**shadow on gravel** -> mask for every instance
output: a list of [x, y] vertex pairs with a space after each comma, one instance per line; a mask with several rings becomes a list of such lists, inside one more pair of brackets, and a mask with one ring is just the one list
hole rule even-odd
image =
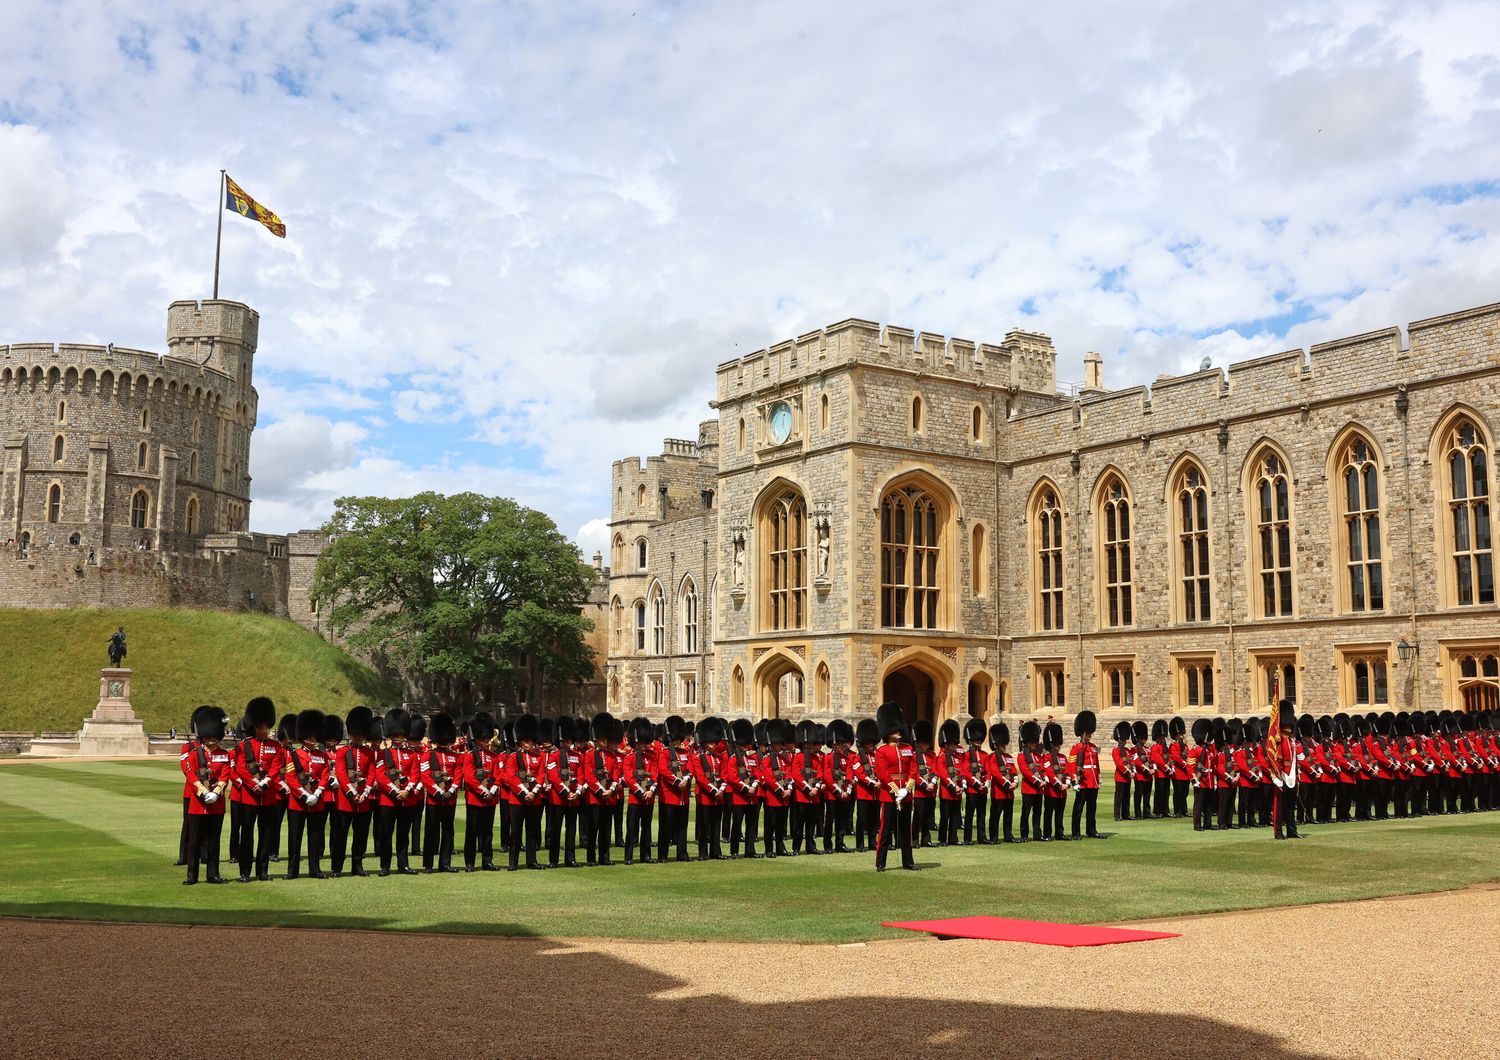
[[[0, 916], [36, 920], [63, 920], [187, 927], [223, 926], [225, 911], [215, 908], [196, 909], [179, 906], [138, 906], [75, 902], [0, 902]], [[355, 915], [312, 914], [283, 909], [236, 909], [232, 914], [236, 921], [234, 927], [362, 930], [390, 930], [394, 923], [386, 918]], [[437, 923], [426, 931], [431, 934], [492, 935], [496, 934], [521, 938], [532, 937], [536, 934], [524, 926], [499, 922], [478, 925], [472, 922]]]
[[[172, 1055], [185, 1040], [222, 1020], [225, 1004], [247, 988], [256, 1000], [241, 1042], [220, 1034], [214, 1055], [299, 1056], [616, 1056], [853, 1057], [1108, 1057], [1193, 1056], [1301, 1060], [1312, 1055], [1289, 1049], [1273, 1037], [1213, 1019], [1178, 1016], [1154, 1020], [1137, 1012], [1090, 1010], [1052, 1002], [1035, 1007], [926, 1000], [919, 981], [911, 982], [911, 997], [859, 997], [857, 980], [846, 984], [852, 996], [760, 1004], [716, 994], [714, 981], [696, 981], [690, 968], [670, 976], [551, 940], [351, 933], [334, 939], [325, 933], [8, 920], [0, 921], [0, 947], [26, 975], [8, 977], [1, 989], [0, 1056]], [[265, 974], [268, 953], [280, 969], [302, 969], [302, 975]]]

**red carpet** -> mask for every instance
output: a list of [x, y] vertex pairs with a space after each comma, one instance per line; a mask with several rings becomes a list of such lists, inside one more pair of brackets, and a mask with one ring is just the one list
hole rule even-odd
[[1033, 921], [990, 916], [974, 916], [936, 920], [886, 923], [881, 926], [930, 933], [940, 938], [967, 938], [1032, 943], [1068, 947], [1093, 946], [1178, 937], [1175, 933]]

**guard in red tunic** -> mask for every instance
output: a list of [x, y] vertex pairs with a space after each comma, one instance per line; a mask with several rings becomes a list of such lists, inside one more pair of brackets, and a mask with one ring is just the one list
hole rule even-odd
[[189, 760], [197, 741], [196, 733], [199, 723], [211, 713], [223, 713], [216, 707], [206, 705], [195, 708], [190, 717], [187, 739], [181, 747], [179, 763], [184, 778], [178, 859], [174, 864], [180, 867], [188, 864], [189, 857], [190, 803], [195, 789], [194, 772]]
[[1014, 792], [1020, 780], [1014, 757], [1009, 752], [1010, 734], [1008, 724], [1001, 722], [990, 727], [989, 732], [991, 753], [986, 757], [986, 779], [990, 798], [988, 830], [992, 842], [1018, 843], [1013, 833]]
[[826, 737], [829, 748], [823, 759], [826, 798], [822, 829], [823, 853], [849, 853], [847, 838], [853, 830], [854, 784], [851, 774], [852, 747], [854, 734], [852, 726], [844, 719], [835, 719], [826, 727]]
[[1218, 804], [1218, 828], [1227, 830], [1234, 826], [1233, 818], [1234, 802], [1238, 787], [1239, 775], [1235, 767], [1234, 751], [1241, 723], [1236, 719], [1227, 722], [1221, 718], [1215, 719], [1213, 736], [1215, 748], [1214, 761], [1215, 774], [1214, 783]]
[[349, 743], [334, 752], [333, 765], [337, 786], [337, 794], [331, 821], [331, 868], [335, 878], [342, 873], [348, 851], [352, 875], [362, 877], [370, 875], [362, 866], [368, 845], [372, 812], [379, 799], [374, 767], [375, 753], [369, 742], [374, 726], [373, 712], [366, 706], [356, 706], [347, 714], [344, 726]]
[[1298, 777], [1297, 748], [1291, 735], [1296, 729], [1297, 722], [1291, 702], [1283, 699], [1277, 706], [1279, 735], [1267, 748], [1267, 764], [1273, 788], [1273, 805], [1272, 814], [1275, 839], [1301, 838], [1297, 828], [1295, 809]]
[[1045, 837], [1066, 841], [1068, 837], [1064, 833], [1064, 816], [1067, 794], [1072, 782], [1069, 775], [1064, 743], [1064, 734], [1060, 725], [1050, 721], [1043, 729], [1044, 765], [1047, 781], [1043, 791], [1043, 833]]
[[1132, 739], [1131, 752], [1133, 803], [1135, 819], [1151, 819], [1151, 797], [1154, 774], [1150, 760], [1149, 749], [1147, 745], [1148, 727], [1144, 720], [1138, 720], [1132, 724], [1131, 735]]
[[675, 859], [679, 862], [688, 862], [687, 828], [693, 781], [692, 756], [686, 723], [679, 715], [666, 717], [663, 727], [663, 740], [657, 759], [658, 793], [660, 803], [656, 860], [666, 862], [669, 848], [675, 848]]
[[914, 768], [912, 841], [914, 846], [926, 848], [934, 847], [931, 834], [935, 818], [934, 807], [941, 781], [937, 771], [937, 756], [933, 749], [934, 727], [929, 719], [916, 719], [911, 728], [914, 750]]
[[850, 771], [854, 779], [856, 798], [855, 837], [857, 853], [875, 847], [879, 826], [880, 810], [879, 791], [880, 785], [874, 771], [874, 754], [880, 742], [878, 729], [873, 719], [863, 718], [855, 726], [856, 746], [851, 759]]
[[[1096, 727], [1096, 716], [1093, 711], [1083, 710], [1075, 718], [1075, 735], [1078, 741], [1068, 752], [1068, 768], [1075, 790], [1071, 822], [1071, 838], [1078, 839], [1084, 836], [1097, 839], [1106, 838], [1097, 829], [1097, 802], [1101, 777], [1099, 750], [1092, 740]], [[1086, 833], [1080, 830], [1086, 819]]]
[[1170, 742], [1167, 753], [1172, 793], [1172, 817], [1185, 818], [1188, 814], [1188, 795], [1191, 787], [1192, 773], [1187, 762], [1188, 748], [1185, 739], [1186, 725], [1182, 717], [1174, 716], [1169, 723]]
[[422, 793], [418, 775], [417, 753], [408, 745], [407, 736], [410, 726], [410, 717], [404, 709], [398, 708], [387, 713], [381, 724], [385, 742], [376, 755], [376, 781], [378, 804], [375, 811], [375, 845], [382, 877], [389, 876], [394, 858], [401, 875], [417, 875], [416, 870], [410, 867], [408, 853], [411, 843], [411, 832]]
[[1115, 821], [1126, 821], [1131, 819], [1131, 783], [1133, 776], [1130, 744], [1132, 736], [1131, 724], [1123, 720], [1117, 723], [1112, 733], [1114, 744], [1112, 751], [1114, 792], [1113, 805]]
[[508, 850], [510, 871], [518, 871], [523, 848], [528, 871], [543, 869], [538, 856], [542, 841], [542, 819], [546, 799], [544, 759], [537, 745], [539, 726], [535, 715], [524, 713], [515, 720], [514, 733], [517, 746], [502, 758], [502, 776], [514, 802]]
[[239, 881], [250, 882], [252, 862], [258, 880], [269, 881], [269, 860], [274, 851], [276, 822], [281, 801], [280, 787], [284, 763], [284, 749], [270, 734], [277, 721], [274, 704], [268, 697], [257, 697], [247, 704], [245, 719], [247, 735], [236, 747], [233, 757], [234, 788], [242, 816], [238, 849]]
[[496, 726], [492, 715], [487, 712], [476, 712], [466, 724], [467, 739], [465, 749], [460, 755], [460, 778], [465, 797], [465, 830], [464, 861], [466, 871], [497, 871], [493, 854], [495, 818], [505, 780], [502, 774], [500, 757], [495, 748]]
[[789, 812], [795, 798], [795, 782], [791, 767], [794, 755], [792, 745], [795, 734], [792, 722], [781, 719], [772, 719], [767, 723], [766, 737], [770, 745], [761, 758], [761, 788], [766, 804], [765, 849], [766, 857], [787, 857], [791, 855], [786, 846]]
[[1237, 804], [1238, 808], [1238, 827], [1244, 829], [1256, 827], [1259, 823], [1256, 814], [1256, 804], [1260, 782], [1259, 769], [1255, 754], [1255, 746], [1260, 742], [1259, 723], [1257, 718], [1244, 719], [1238, 734], [1234, 754], [1235, 770], [1238, 776]]
[[1192, 775], [1193, 795], [1193, 818], [1195, 831], [1216, 830], [1217, 798], [1215, 788], [1215, 753], [1211, 741], [1213, 725], [1209, 719], [1199, 718], [1193, 722], [1192, 733], [1194, 745], [1187, 753], [1187, 764]]
[[607, 712], [601, 712], [592, 718], [591, 733], [594, 742], [583, 754], [581, 769], [584, 786], [588, 826], [585, 831], [586, 864], [590, 866], [611, 864], [610, 838], [611, 820], [621, 786], [617, 749], [616, 728], [623, 733], [623, 724]]
[[651, 856], [652, 834], [651, 825], [659, 788], [656, 742], [654, 728], [648, 718], [638, 717], [631, 721], [628, 730], [630, 749], [622, 756], [621, 768], [628, 801], [624, 848], [624, 864], [632, 864], [638, 851], [642, 863], [653, 863], [655, 859]]
[[556, 719], [544, 718], [540, 720], [539, 735], [543, 752], [547, 794], [546, 821], [546, 840], [549, 867], [577, 868], [576, 851], [584, 789], [581, 779], [582, 755], [577, 746], [577, 729], [575, 720], [568, 715]]
[[1022, 723], [1020, 730], [1021, 751], [1017, 758], [1017, 768], [1021, 779], [1022, 807], [1020, 838], [1023, 843], [1033, 838], [1039, 841], [1047, 841], [1043, 831], [1043, 799], [1048, 783], [1044, 754], [1040, 745], [1042, 734], [1041, 726], [1037, 722], [1029, 720]]
[[455, 873], [459, 870], [452, 865], [454, 846], [454, 824], [458, 794], [462, 786], [460, 756], [452, 749], [457, 736], [456, 722], [444, 712], [432, 716], [428, 723], [428, 740], [430, 745], [419, 757], [418, 768], [425, 796], [425, 829], [423, 839], [423, 865], [426, 872], [432, 872]]
[[971, 717], [965, 723], [963, 736], [966, 745], [961, 757], [960, 766], [964, 787], [963, 828], [963, 843], [986, 845], [991, 842], [986, 819], [988, 797], [986, 752], [982, 748], [987, 733], [985, 723], [981, 718]]
[[278, 720], [275, 738], [283, 751], [280, 767], [282, 771], [277, 777], [274, 786], [277, 790], [277, 806], [273, 836], [271, 862], [281, 862], [280, 854], [282, 834], [291, 794], [291, 790], [286, 780], [285, 769], [287, 759], [292, 749], [297, 746], [297, 713], [287, 713]]
[[900, 845], [903, 869], [916, 871], [912, 849], [912, 792], [916, 782], [914, 772], [915, 751], [909, 743], [904, 742], [907, 730], [901, 707], [897, 704], [887, 702], [878, 708], [876, 718], [877, 730], [882, 743], [873, 756], [873, 765], [877, 781], [881, 815], [876, 844], [876, 871], [885, 872], [888, 851], [894, 842]]
[[725, 750], [726, 729], [722, 719], [711, 717], [700, 721], [695, 729], [698, 746], [692, 760], [692, 770], [697, 791], [697, 851], [699, 860], [728, 860], [721, 847], [721, 819], [727, 798], [727, 787], [722, 774], [722, 756]]
[[966, 783], [962, 770], [961, 729], [957, 719], [948, 719], [939, 727], [939, 744], [941, 749], [937, 757], [936, 769], [940, 779], [938, 795], [939, 812], [938, 831], [938, 846], [958, 846], [959, 820]]
[[822, 742], [817, 724], [805, 719], [795, 725], [795, 743], [801, 748], [792, 755], [790, 767], [793, 783], [793, 800], [790, 811], [792, 843], [792, 857], [801, 853], [818, 854], [816, 838], [820, 828], [825, 782], [821, 758]]
[[731, 859], [738, 859], [743, 845], [746, 858], [758, 858], [756, 851], [761, 784], [758, 753], [755, 748], [755, 728], [747, 719], [735, 719], [730, 725], [731, 742], [722, 764], [722, 778], [728, 793], [727, 812], [731, 815], [729, 847]]
[[1152, 722], [1149, 755], [1152, 784], [1152, 815], [1159, 818], [1168, 816], [1170, 812], [1171, 770], [1168, 755], [1169, 728], [1167, 718], [1157, 718]]
[[187, 873], [182, 885], [195, 885], [202, 869], [207, 883], [220, 884], [227, 882], [219, 874], [219, 852], [224, 814], [224, 802], [231, 779], [232, 767], [229, 753], [220, 747], [226, 729], [222, 712], [217, 707], [195, 710], [194, 739], [187, 755], [186, 769], [192, 786], [188, 804], [189, 835]]
[[328, 789], [331, 765], [322, 744], [325, 717], [320, 711], [309, 709], [298, 713], [296, 733], [300, 744], [288, 753], [283, 773], [290, 792], [288, 810], [288, 861], [287, 880], [300, 877], [304, 833], [307, 839], [307, 857], [311, 878], [326, 878], [320, 867], [324, 849], [327, 812], [324, 797]]

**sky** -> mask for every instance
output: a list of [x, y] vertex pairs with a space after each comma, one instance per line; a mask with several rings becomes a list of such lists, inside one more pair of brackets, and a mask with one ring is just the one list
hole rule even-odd
[[251, 524], [268, 533], [321, 525], [337, 496], [471, 490], [507, 495], [546, 512], [590, 555], [605, 544], [611, 460], [658, 453], [663, 437], [696, 438], [719, 362], [851, 316], [986, 342], [1017, 326], [1053, 336], [1061, 381], [1081, 381], [1084, 352], [1101, 351], [1108, 388], [1235, 361], [1500, 299], [1500, 4], [1484, 2], [1316, 3], [828, 3], [386, 3], [9, 0], [0, 10], [0, 342], [80, 341], [163, 350], [167, 303], [210, 296], [220, 168], [287, 223], [285, 241], [232, 214], [224, 219], [221, 293], [261, 312]]

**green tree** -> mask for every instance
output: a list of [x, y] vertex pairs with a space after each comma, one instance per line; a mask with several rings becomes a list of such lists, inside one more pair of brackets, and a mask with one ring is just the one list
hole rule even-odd
[[410, 684], [425, 690], [445, 706], [464, 709], [510, 695], [543, 679], [561, 683], [584, 681], [594, 674], [593, 652], [584, 639], [593, 626], [580, 612], [596, 574], [547, 516], [508, 499], [465, 493], [449, 497], [430, 492], [406, 499], [367, 497], [341, 498], [324, 530], [330, 540], [318, 563], [311, 592], [328, 610], [330, 627], [353, 647], [400, 671]]

